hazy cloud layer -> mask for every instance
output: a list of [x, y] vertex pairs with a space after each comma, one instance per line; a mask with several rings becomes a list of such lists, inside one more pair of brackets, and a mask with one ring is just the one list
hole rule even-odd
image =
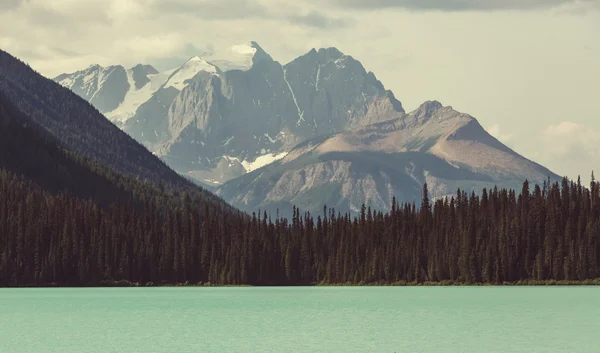
[[162, 15], [171, 13], [193, 15], [200, 19], [212, 19], [214, 20], [244, 18], [267, 17], [269, 10], [258, 1], [248, 0], [202, 0], [198, 1], [186, 0], [156, 0], [150, 3], [151, 8], [155, 11], [156, 15]]
[[587, 183], [590, 178], [591, 172], [595, 171], [597, 175], [600, 170], [600, 132], [586, 125], [569, 121], [565, 121], [547, 126], [535, 136], [531, 142], [536, 143], [536, 151], [531, 155], [540, 163], [550, 166], [554, 166], [556, 172], [562, 175], [568, 175], [572, 180], [580, 176]]
[[14, 9], [22, 5], [26, 0], [0, 0], [0, 10], [9, 10]]
[[577, 156], [584, 157], [591, 157], [592, 160], [600, 161], [600, 134], [593, 129], [577, 123], [568, 121], [548, 126], [541, 134], [541, 138], [545, 143], [545, 147], [548, 151], [548, 154], [554, 158], [565, 159], [570, 159]]
[[550, 8], [568, 5], [585, 5], [597, 3], [597, 0], [371, 0], [367, 1], [363, 0], [328, 0], [337, 5], [362, 9], [385, 8], [398, 8], [423, 11], [433, 10], [444, 11], [483, 11], [506, 10], [526, 10]]
[[300, 25], [325, 29], [328, 28], [339, 28], [344, 27], [350, 25], [352, 21], [345, 19], [334, 18], [326, 16], [325, 14], [317, 10], [313, 10], [303, 15], [291, 15], [286, 18], [292, 23]]

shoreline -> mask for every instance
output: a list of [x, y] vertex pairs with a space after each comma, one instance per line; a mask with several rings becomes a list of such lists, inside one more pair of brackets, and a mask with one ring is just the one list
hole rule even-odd
[[391, 283], [319, 283], [287, 285], [256, 285], [230, 284], [194, 283], [152, 283], [154, 282], [143, 283], [124, 281], [119, 281], [103, 282], [96, 284], [74, 284], [65, 285], [52, 283], [37, 285], [0, 286], [0, 289], [53, 288], [153, 288], [163, 287], [168, 288], [190, 287], [207, 288], [242, 288], [279, 287], [287, 287], [291, 288], [296, 287], [528, 287], [535, 286], [539, 287], [558, 286], [600, 286], [600, 278], [598, 279], [580, 280], [576, 281], [566, 280], [546, 280], [542, 281], [538, 280], [525, 280], [514, 282], [492, 283], [470, 283], [450, 281], [430, 282], [408, 282], [402, 281]]

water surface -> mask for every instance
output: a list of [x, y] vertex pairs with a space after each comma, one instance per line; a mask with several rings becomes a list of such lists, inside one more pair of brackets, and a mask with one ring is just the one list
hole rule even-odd
[[561, 352], [600, 353], [600, 288], [592, 287], [314, 287], [310, 288], [115, 288], [63, 289], [0, 289], [0, 353], [64, 353], [261, 352], [477, 352]]

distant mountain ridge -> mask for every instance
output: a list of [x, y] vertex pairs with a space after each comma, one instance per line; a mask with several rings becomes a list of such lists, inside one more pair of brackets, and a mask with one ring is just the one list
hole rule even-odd
[[218, 188], [217, 193], [229, 202], [245, 210], [263, 209], [288, 215], [294, 205], [313, 213], [320, 212], [323, 203], [342, 212], [359, 212], [362, 204], [381, 210], [390, 209], [393, 196], [406, 202], [420, 203], [423, 183], [428, 184], [430, 194], [434, 199], [454, 195], [458, 189], [478, 192], [485, 187], [518, 188], [526, 179], [533, 183], [542, 183], [548, 178], [559, 180], [559, 176], [547, 169], [519, 155], [488, 134], [472, 116], [458, 112], [434, 100], [423, 104], [416, 110], [399, 118], [354, 129], [350, 131], [312, 139], [298, 145], [282, 159], [268, 166], [228, 182]]
[[516, 153], [487, 133], [475, 118], [431, 100], [407, 115], [401, 102], [370, 72], [357, 60], [335, 48], [314, 49], [286, 64], [278, 63], [255, 42], [232, 47], [227, 55], [207, 55], [192, 58], [179, 68], [163, 73], [148, 73], [145, 88], [154, 83], [152, 94], [121, 125], [124, 131], [142, 143], [174, 169], [216, 190], [219, 195], [237, 207], [251, 212], [259, 208], [275, 212], [279, 209], [289, 215], [294, 204], [305, 210], [316, 211], [325, 203], [342, 211], [357, 211], [363, 202], [377, 209], [389, 209], [393, 195], [402, 201], [420, 200], [422, 183], [427, 182], [433, 198], [455, 194], [457, 188], [478, 192], [485, 187], [518, 188], [525, 179], [535, 182], [559, 178], [556, 174]]
[[[235, 58], [211, 57], [193, 57], [179, 69], [160, 74], [150, 73], [146, 76], [153, 86], [147, 100], [138, 105], [134, 114], [123, 120], [113, 111], [103, 113], [113, 121], [121, 122], [122, 128], [177, 170], [208, 184], [217, 185], [282, 157], [298, 143], [324, 133], [336, 133], [367, 124], [399, 117], [405, 112], [402, 105], [381, 83], [356, 60], [334, 48], [315, 49], [285, 65], [276, 61], [255, 42], [233, 47]], [[67, 86], [76, 80], [73, 75], [60, 75], [55, 80]], [[75, 76], [86, 76], [83, 71]]]
[[89, 102], [116, 124], [120, 126], [133, 117], [140, 106], [150, 100], [159, 89], [175, 88], [179, 93], [195, 75], [201, 71], [216, 73], [223, 71], [236, 69], [240, 70], [247, 69], [252, 66], [252, 60], [256, 50], [250, 45], [234, 46], [237, 58], [221, 59], [217, 56], [213, 59], [222, 69], [198, 56], [192, 57], [180, 67], [162, 72], [157, 71], [152, 65], [139, 64], [129, 69], [121, 65], [113, 65], [105, 67], [93, 63], [88, 68], [71, 73], [67, 73], [56, 76], [53, 80], [68, 88]]
[[126, 121], [132, 117], [139, 106], [150, 98], [160, 87], [169, 76], [169, 72], [160, 74], [153, 66], [139, 64], [129, 69], [119, 65], [104, 67], [97, 64], [71, 74], [63, 74], [53, 79], [89, 102], [116, 124], [121, 126]]

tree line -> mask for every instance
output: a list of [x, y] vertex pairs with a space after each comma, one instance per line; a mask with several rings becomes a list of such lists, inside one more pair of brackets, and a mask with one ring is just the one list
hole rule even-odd
[[3, 169], [0, 173], [0, 286], [57, 285], [98, 285], [120, 281], [143, 284], [209, 283], [223, 285], [383, 284], [428, 282], [499, 283], [533, 280], [581, 281], [600, 277], [600, 184], [593, 179], [588, 188], [569, 180], [530, 187], [526, 181], [519, 194], [514, 190], [484, 189], [479, 195], [459, 190], [453, 197], [430, 201], [426, 184], [420, 206], [393, 201], [391, 210], [385, 213], [363, 206], [359, 215], [341, 214], [325, 206], [321, 215], [303, 213], [295, 207], [291, 220], [260, 213], [250, 216], [198, 201], [197, 197], [183, 192], [176, 202], [167, 202], [157, 194], [137, 194], [128, 201], [104, 206], [93, 200], [85, 200], [68, 193], [51, 193], [13, 173]]

